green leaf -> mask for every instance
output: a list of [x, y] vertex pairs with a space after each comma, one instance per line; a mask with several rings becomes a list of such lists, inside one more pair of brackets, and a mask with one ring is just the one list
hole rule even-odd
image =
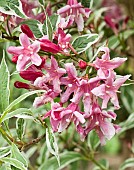
[[80, 36], [75, 39], [72, 44], [72, 45], [74, 48], [79, 54], [85, 51], [92, 45], [96, 43], [99, 39], [99, 38], [98, 34], [86, 34], [81, 36]]
[[58, 25], [60, 21], [60, 16], [58, 14], [54, 14], [49, 17], [49, 18], [52, 25], [53, 30], [56, 31]]
[[13, 158], [5, 157], [6, 158], [1, 158], [0, 161], [1, 161], [5, 163], [7, 163], [21, 170], [27, 170], [27, 169], [24, 165], [24, 164], [17, 160]]
[[121, 126], [121, 129], [119, 133], [117, 134], [119, 135], [127, 130], [134, 128], [134, 113], [131, 113], [127, 120], [123, 122], [122, 121], [119, 125]]
[[73, 152], [69, 151], [70, 152], [65, 152], [59, 155], [60, 157], [60, 168], [58, 165], [56, 158], [54, 157], [51, 158], [42, 164], [42, 166], [38, 169], [41, 170], [61, 170], [72, 163], [80, 160], [83, 160], [83, 158], [80, 153]]
[[3, 0], [1, 1], [0, 2], [0, 12], [1, 12], [8, 15], [14, 15], [21, 18], [27, 18], [27, 17], [23, 11], [22, 6], [22, 4], [20, 0]]
[[3, 165], [0, 167], [0, 170], [12, 170], [10, 165], [8, 163]]
[[13, 158], [17, 159], [19, 161], [24, 164], [25, 167], [28, 167], [28, 163], [26, 159], [22, 154], [14, 143], [12, 143], [11, 151], [12, 157]]
[[9, 75], [10, 77], [8, 69], [5, 59], [4, 51], [3, 53], [3, 57], [0, 68], [0, 113], [3, 113], [5, 109], [6, 109], [9, 104], [9, 97], [10, 93], [9, 88]]
[[[114, 49], [118, 47], [120, 43], [120, 42], [117, 36], [113, 35], [115, 36], [110, 37], [108, 41], [108, 46], [112, 49]], [[125, 41], [126, 40], [130, 37], [130, 36], [134, 34], [134, 30], [127, 30], [119, 34], [122, 34]]]
[[121, 165], [119, 169], [119, 170], [123, 170], [130, 167], [134, 167], [134, 158], [130, 158], [126, 160], [125, 161], [122, 165], [121, 163]]
[[24, 100], [28, 97], [32, 95], [37, 93], [46, 92], [45, 90], [34, 90], [36, 91], [31, 91], [24, 94], [19, 97], [10, 104], [5, 110], [0, 119], [0, 123], [1, 123], [10, 110], [19, 103]]
[[91, 131], [88, 135], [88, 145], [91, 151], [95, 151], [99, 145], [100, 143], [99, 137], [98, 136], [96, 132], [95, 131]]
[[121, 87], [121, 99], [123, 103], [124, 106], [129, 113], [130, 113], [134, 112], [134, 85], [128, 85], [130, 86]]
[[[100, 167], [104, 167], [103, 168], [104, 169], [107, 170], [109, 169], [109, 163], [106, 159], [102, 159], [97, 162], [102, 166]], [[101, 168], [99, 167], [100, 166], [95, 166], [93, 170], [101, 170], [103, 169]]]
[[82, 0], [82, 5], [85, 7], [89, 8], [90, 6], [90, 4], [92, 0]]
[[41, 22], [40, 24], [40, 22], [36, 20], [30, 20], [32, 19], [25, 21], [20, 24], [25, 24], [29, 26], [29, 27], [32, 31], [36, 38], [41, 38], [43, 35], [42, 30], [42, 26], [43, 26]]
[[[47, 16], [47, 20], [44, 21], [43, 28], [42, 27], [43, 31], [42, 29], [44, 35], [49, 35], [50, 33], [50, 39], [53, 35], [53, 31], [56, 31], [57, 26], [59, 23], [60, 22], [59, 15], [55, 14], [54, 14], [50, 16]], [[49, 28], [50, 26], [50, 32], [49, 30], [48, 26]]]
[[16, 117], [28, 119], [34, 119], [34, 117], [32, 117], [32, 113], [30, 109], [24, 108], [18, 108], [20, 109], [16, 109], [15, 111], [9, 113], [4, 117], [3, 121], [4, 121], [13, 117]]
[[39, 3], [44, 6], [45, 4], [45, 0], [39, 0]]
[[11, 153], [11, 149], [10, 151], [11, 147], [9, 146], [7, 147], [0, 147], [0, 158], [1, 158], [5, 157]]
[[57, 160], [59, 165], [60, 165], [60, 160], [58, 151], [58, 147], [57, 143], [56, 138], [52, 130], [53, 129], [48, 128], [50, 129], [46, 128], [46, 141], [47, 147], [50, 153], [54, 155], [55, 156]]
[[22, 140], [24, 134], [25, 128], [25, 120], [22, 118], [18, 118], [16, 122], [16, 131], [19, 139]]
[[53, 28], [50, 20], [48, 16], [46, 14], [46, 27], [47, 35], [50, 41], [51, 40], [52, 42], [53, 34]]

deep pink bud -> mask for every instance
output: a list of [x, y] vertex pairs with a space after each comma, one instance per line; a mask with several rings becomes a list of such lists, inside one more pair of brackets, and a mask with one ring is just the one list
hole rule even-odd
[[31, 89], [29, 85], [25, 83], [17, 81], [14, 83], [14, 85], [17, 89], [18, 88]]
[[35, 38], [33, 33], [29, 27], [28, 25], [24, 24], [20, 26], [22, 27], [21, 28], [22, 32], [26, 34], [29, 38], [34, 39]]
[[40, 44], [41, 50], [42, 50], [46, 52], [50, 52], [55, 54], [56, 53], [60, 52], [61, 50], [61, 48], [56, 44], [47, 39], [42, 39], [40, 40]]
[[113, 29], [118, 29], [118, 25], [111, 20], [113, 19], [108, 16], [105, 16], [104, 19], [107, 24], [107, 26], [108, 24], [110, 28], [111, 27]]
[[38, 72], [31, 70], [24, 70], [26, 71], [22, 71], [21, 70], [20, 75], [23, 79], [31, 81], [35, 81], [36, 79], [36, 78], [44, 76], [43, 75], [43, 73], [42, 72]]
[[81, 69], [85, 69], [87, 67], [87, 63], [85, 61], [81, 60], [79, 62], [79, 66]]
[[12, 63], [13, 61], [16, 65], [18, 58], [18, 56], [14, 55], [12, 58]]

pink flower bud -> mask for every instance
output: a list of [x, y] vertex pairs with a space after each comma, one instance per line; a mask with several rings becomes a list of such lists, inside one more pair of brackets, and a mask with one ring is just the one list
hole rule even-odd
[[18, 58], [18, 56], [14, 55], [12, 58], [12, 63], [13, 61], [16, 65]]
[[17, 81], [14, 83], [14, 85], [17, 89], [18, 88], [31, 89], [29, 85], [25, 83]]
[[23, 79], [31, 81], [35, 81], [36, 79], [36, 78], [44, 76], [43, 75], [43, 73], [42, 72], [38, 72], [31, 70], [24, 70], [26, 71], [22, 71], [21, 70], [20, 75]]
[[85, 69], [87, 67], [87, 63], [84, 61], [80, 60], [79, 62], [79, 66], [81, 69]]
[[22, 32], [26, 34], [29, 38], [34, 39], [35, 38], [33, 33], [29, 27], [28, 25], [24, 24], [20, 26], [22, 27], [21, 28]]

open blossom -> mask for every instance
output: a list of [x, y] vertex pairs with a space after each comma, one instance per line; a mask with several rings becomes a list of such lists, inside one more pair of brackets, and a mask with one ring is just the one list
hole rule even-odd
[[103, 99], [102, 108], [107, 108], [108, 101], [111, 99], [111, 101], [114, 105], [115, 109], [119, 109], [119, 104], [117, 94], [118, 90], [123, 83], [130, 77], [130, 75], [124, 76], [120, 77], [122, 78], [117, 78], [114, 82], [113, 80], [113, 76], [112, 72], [109, 72], [109, 77], [108, 75], [107, 79], [104, 84], [102, 84], [99, 86], [94, 88], [91, 92], [95, 95]]
[[64, 93], [62, 93], [61, 98], [61, 102], [64, 103], [67, 101], [72, 93], [75, 92], [76, 88], [77, 89], [79, 81], [79, 78], [77, 76], [77, 72], [75, 66], [74, 67], [73, 63], [66, 63], [65, 66], [66, 71], [68, 76], [64, 77], [62, 77], [60, 81], [61, 81], [61, 84], [66, 86], [66, 89]]
[[[91, 10], [89, 8], [85, 8], [80, 4], [82, 3], [78, 3], [77, 0], [68, 0], [67, 5], [64, 7], [63, 7], [56, 12], [62, 16], [60, 17], [66, 18], [64, 17], [68, 17], [72, 24], [72, 21], [75, 21], [76, 25], [77, 23], [78, 31], [83, 31], [84, 25], [84, 21], [83, 16], [87, 18], [88, 18], [90, 13], [91, 13]], [[68, 22], [70, 22], [69, 20]]]
[[70, 34], [67, 34], [63, 31], [64, 30], [59, 27], [57, 31], [57, 33], [55, 37], [56, 40], [57, 38], [58, 44], [64, 52], [68, 52], [69, 44], [70, 44], [71, 36]]
[[85, 120], [83, 115], [77, 111], [77, 107], [78, 107], [76, 104], [72, 103], [66, 108], [62, 107], [59, 103], [53, 103], [53, 101], [51, 105], [52, 109], [49, 112], [44, 115], [43, 119], [44, 119], [49, 116], [50, 116], [50, 122], [52, 126], [54, 132], [55, 131], [61, 132], [66, 129], [71, 122], [71, 121], [75, 121], [76, 124], [76, 121], [78, 125], [78, 122], [83, 123], [85, 123]]
[[45, 69], [48, 73], [50, 77], [50, 80], [48, 81], [51, 81], [54, 88], [54, 90], [56, 93], [60, 93], [61, 92], [60, 85], [61, 84], [60, 79], [61, 76], [66, 73], [66, 70], [62, 68], [60, 68], [59, 69], [58, 64], [55, 58], [52, 56], [51, 59], [51, 65], [47, 65], [46, 64]]
[[99, 77], [104, 78], [106, 78], [108, 76], [109, 72], [109, 70], [112, 70], [118, 67], [124, 62], [128, 59], [127, 58], [123, 58], [117, 57], [111, 60], [110, 59], [110, 52], [108, 47], [102, 47], [98, 50], [104, 52], [104, 54], [100, 57], [102, 58], [98, 58], [98, 56], [95, 61], [93, 63], [94, 67], [98, 70], [97, 72]]
[[90, 112], [89, 116], [86, 117], [86, 121], [87, 119], [85, 130], [83, 136], [84, 138], [84, 134], [86, 136], [91, 130], [95, 129], [100, 139], [101, 144], [104, 145], [105, 143], [105, 139], [106, 139], [110, 140], [115, 134], [117, 130], [112, 123], [108, 120], [109, 118], [115, 120], [116, 118], [116, 114], [114, 112], [110, 111], [106, 112], [107, 111], [102, 111], [102, 110], [98, 104], [96, 103], [94, 103], [91, 108], [90, 111]]
[[18, 47], [11, 46], [8, 48], [8, 52], [11, 54], [15, 55], [13, 56], [18, 56], [17, 63], [17, 70], [20, 71], [24, 70], [27, 64], [31, 63], [30, 62], [35, 65], [38, 66], [41, 64], [42, 60], [38, 54], [37, 54], [40, 49], [40, 43], [38, 41], [34, 41], [34, 42], [35, 43], [31, 44], [29, 39], [27, 35], [23, 33], [21, 33], [19, 39], [22, 46], [18, 46]]

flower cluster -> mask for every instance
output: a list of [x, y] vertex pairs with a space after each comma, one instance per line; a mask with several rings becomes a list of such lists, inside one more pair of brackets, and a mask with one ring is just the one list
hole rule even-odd
[[[30, 28], [26, 25], [21, 25], [22, 32], [19, 38], [21, 46], [16, 47], [12, 46], [8, 48], [8, 52], [13, 55], [12, 61], [17, 64], [17, 70], [22, 78], [29, 81], [29, 83], [15, 82], [15, 86], [18, 88], [22, 88], [34, 90], [40, 89], [46, 92], [40, 96], [35, 98], [33, 105], [34, 107], [38, 107], [49, 102], [51, 106], [51, 110], [46, 113], [42, 118], [43, 120], [49, 117], [52, 128], [54, 132], [62, 132], [73, 122], [76, 127], [76, 131], [80, 134], [81, 140], [84, 140], [91, 130], [95, 129], [100, 139], [102, 145], [105, 144], [106, 139], [111, 139], [120, 128], [119, 126], [112, 123], [111, 121], [116, 119], [116, 114], [112, 111], [108, 109], [108, 104], [110, 100], [115, 109], [119, 109], [118, 94], [119, 87], [129, 78], [129, 75], [117, 77], [114, 69], [118, 67], [127, 60], [124, 58], [118, 58], [110, 59], [110, 52], [108, 47], [100, 47], [99, 52], [103, 53], [101, 57], [98, 55], [92, 63], [87, 63], [83, 61], [78, 62], [78, 64], [71, 62], [66, 62], [62, 68], [58, 61], [57, 54], [66, 55], [69, 59], [69, 54], [75, 51], [70, 43], [72, 37], [70, 34], [66, 34], [62, 26], [62, 21], [67, 26], [75, 21], [79, 31], [83, 31], [84, 24], [83, 16], [88, 17], [91, 11], [83, 6], [75, 0], [69, 0], [66, 6], [58, 10], [58, 12], [62, 17], [57, 29], [53, 36], [53, 40], [51, 42], [46, 35], [39, 39], [36, 39]], [[87, 68], [85, 67], [92, 67], [95, 74], [91, 79], [88, 71], [84, 76], [78, 74], [78, 70]], [[41, 56], [41, 52], [49, 53], [50, 55]], [[55, 103], [55, 100], [59, 96], [60, 101]]]

